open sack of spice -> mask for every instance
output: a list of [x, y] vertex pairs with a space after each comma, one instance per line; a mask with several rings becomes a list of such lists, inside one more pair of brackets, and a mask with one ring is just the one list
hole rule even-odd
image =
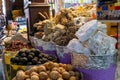
[[[75, 34], [77, 37], [76, 39], [72, 39], [67, 46], [67, 48], [73, 51], [75, 53], [72, 53], [72, 64], [76, 67], [88, 68], [99, 69], [103, 69], [107, 68], [112, 64], [116, 64], [116, 60], [117, 50], [116, 50], [114, 45], [116, 44], [117, 40], [112, 37], [108, 36], [105, 32], [107, 31], [103, 29], [106, 29], [106, 25], [101, 23], [96, 20], [92, 20], [86, 23], [82, 26], [79, 29]], [[81, 62], [81, 61], [84, 63], [83, 65]], [[78, 57], [75, 57], [76, 56]]]
[[24, 48], [32, 48], [30, 42], [24, 37], [22, 36], [24, 35], [18, 34], [14, 35], [13, 37], [9, 38], [8, 37], [4, 43], [5, 43], [5, 50], [10, 51], [17, 51]]

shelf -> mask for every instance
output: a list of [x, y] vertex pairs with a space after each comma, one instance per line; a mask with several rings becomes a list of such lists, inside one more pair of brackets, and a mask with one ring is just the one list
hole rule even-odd
[[99, 20], [97, 21], [104, 22], [113, 22], [120, 23], [120, 20]]

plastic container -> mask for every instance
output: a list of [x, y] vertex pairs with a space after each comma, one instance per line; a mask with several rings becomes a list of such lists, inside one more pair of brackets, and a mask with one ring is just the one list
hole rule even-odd
[[30, 40], [33, 47], [35, 47], [35, 48], [40, 50], [41, 52], [51, 55], [57, 56], [56, 51], [56, 45], [52, 42], [46, 42], [41, 39], [40, 39], [33, 37], [30, 36]]
[[89, 57], [89, 61], [91, 62], [88, 63], [86, 68], [82, 68], [78, 67], [75, 66], [77, 70], [83, 73], [83, 80], [115, 80], [116, 69], [117, 65], [116, 67], [117, 58], [117, 54], [115, 53], [113, 54], [106, 55], [92, 56], [94, 55], [90, 56]]
[[57, 54], [58, 58], [61, 63], [67, 64], [71, 64], [71, 53], [73, 52], [66, 47], [64, 46], [57, 46], [59, 45], [56, 46]]
[[33, 47], [40, 50], [41, 51], [43, 51], [43, 46], [42, 48], [43, 41], [40, 39], [38, 39], [34, 37], [30, 36], [30, 41]]
[[77, 68], [77, 70], [83, 73], [83, 80], [115, 80], [116, 66], [115, 64], [111, 65], [109, 68], [105, 69], [98, 70], [92, 69], [87, 69]]
[[[110, 67], [112, 63], [113, 64], [116, 64], [117, 60], [117, 54], [116, 53], [108, 55], [93, 55], [87, 56], [83, 54], [85, 56], [81, 56], [82, 54], [81, 55], [77, 53], [73, 53], [75, 54], [72, 54], [72, 60], [71, 58], [72, 64], [73, 66], [77, 68], [93, 69], [99, 70], [104, 69], [106, 69]], [[81, 64], [81, 63], [85, 63], [84, 64], [84, 67], [80, 67], [83, 66], [82, 64], [81, 66]], [[87, 61], [84, 61], [85, 59]], [[81, 61], [82, 59], [83, 61]]]
[[43, 41], [42, 47], [43, 49], [43, 53], [45, 53], [51, 55], [57, 56], [56, 49], [56, 45], [52, 42], [47, 42]]

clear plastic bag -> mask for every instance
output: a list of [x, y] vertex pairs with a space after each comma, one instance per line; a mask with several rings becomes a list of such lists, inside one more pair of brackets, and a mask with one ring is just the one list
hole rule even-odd
[[74, 39], [71, 40], [67, 46], [68, 49], [69, 47], [69, 49], [78, 53], [82, 53], [88, 56], [91, 54], [90, 50], [81, 43], [80, 42], [79, 40], [74, 38]]
[[117, 60], [117, 58], [116, 53], [113, 53], [113, 55], [93, 55], [87, 56], [83, 54], [74, 53], [73, 55], [72, 53], [72, 60], [71, 58], [72, 62], [72, 65], [77, 68], [92, 69], [100, 70], [101, 69], [106, 69], [110, 67], [112, 65], [116, 64]]
[[94, 36], [89, 39], [88, 44], [89, 47], [91, 51], [93, 51], [94, 54], [99, 55], [113, 54], [113, 53], [115, 50], [115, 44], [117, 41], [117, 40], [113, 38], [108, 36], [102, 32], [100, 31], [98, 31]]
[[43, 41], [42, 44], [43, 50], [47, 50], [52, 51], [56, 50], [56, 47], [55, 43], [51, 42], [47, 42]]
[[100, 21], [98, 24], [98, 31], [100, 31], [104, 33], [108, 32], [107, 31], [107, 25], [106, 24], [102, 24]]
[[87, 55], [74, 53], [72, 55], [72, 60], [71, 61], [73, 66], [77, 68], [87, 68], [87, 66], [89, 63], [89, 57], [85, 56]]
[[70, 64], [71, 64], [71, 57], [72, 51], [65, 46], [58, 46], [57, 44], [56, 49], [58, 58], [61, 63]]
[[96, 32], [98, 28], [97, 24], [98, 26], [98, 24], [97, 20], [93, 20], [91, 21], [90, 21], [85, 24], [79, 28], [79, 29], [75, 34], [78, 38], [80, 42], [84, 42], [88, 40], [93, 34], [94, 36], [95, 31]]

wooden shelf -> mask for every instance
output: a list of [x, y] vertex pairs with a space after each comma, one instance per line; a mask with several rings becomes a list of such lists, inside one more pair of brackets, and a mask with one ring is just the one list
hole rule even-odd
[[99, 20], [97, 21], [104, 22], [111, 22], [120, 23], [120, 20]]

